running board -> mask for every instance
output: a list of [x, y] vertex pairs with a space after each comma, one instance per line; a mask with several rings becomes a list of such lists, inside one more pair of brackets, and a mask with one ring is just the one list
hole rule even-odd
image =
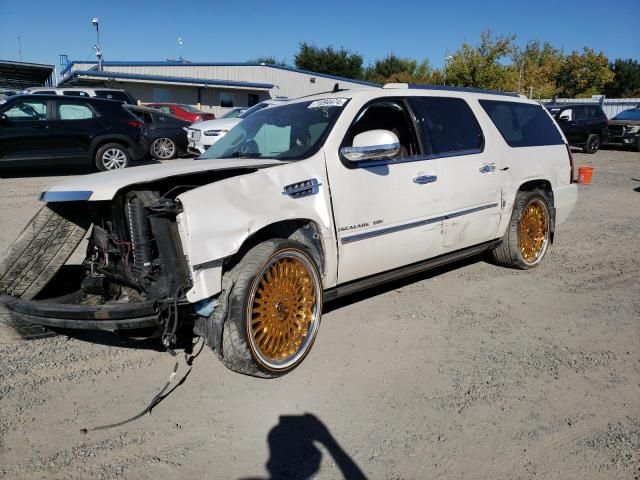
[[363, 290], [384, 284], [391, 281], [436, 268], [451, 263], [486, 252], [500, 244], [501, 240], [497, 239], [467, 248], [459, 250], [423, 261], [415, 263], [409, 265], [370, 276], [331, 288], [324, 292], [324, 301], [330, 301]]

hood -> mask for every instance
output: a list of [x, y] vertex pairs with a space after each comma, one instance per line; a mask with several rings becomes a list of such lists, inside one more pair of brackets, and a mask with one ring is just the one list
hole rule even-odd
[[63, 201], [82, 200], [99, 201], [112, 199], [119, 190], [132, 184], [142, 184], [166, 178], [194, 173], [243, 168], [250, 169], [262, 168], [287, 163], [282, 161], [270, 159], [243, 159], [182, 160], [176, 160], [163, 163], [129, 168], [80, 176], [52, 186], [41, 194], [41, 199], [45, 201]]
[[235, 118], [230, 118], [226, 119], [217, 119], [194, 123], [190, 127], [196, 129], [203, 131], [213, 129], [230, 129], [239, 123], [243, 119]]

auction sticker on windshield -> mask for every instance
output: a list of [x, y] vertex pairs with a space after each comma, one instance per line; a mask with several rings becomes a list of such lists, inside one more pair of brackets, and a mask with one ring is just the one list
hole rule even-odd
[[308, 107], [310, 109], [322, 108], [329, 107], [341, 107], [347, 102], [348, 98], [327, 98], [325, 99], [317, 100], [310, 103]]

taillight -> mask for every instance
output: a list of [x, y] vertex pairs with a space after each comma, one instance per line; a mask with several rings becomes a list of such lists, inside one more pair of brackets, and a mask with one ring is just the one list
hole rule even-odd
[[197, 122], [198, 122], [202, 121], [202, 117], [201, 115], [197, 115], [195, 118], [194, 123]]
[[566, 146], [569, 158], [570, 166], [570, 183], [574, 183], [574, 161], [572, 155], [571, 148], [569, 144], [566, 144]]
[[135, 128], [142, 128], [143, 124], [143, 122], [135, 120], [127, 120], [127, 124], [132, 127]]

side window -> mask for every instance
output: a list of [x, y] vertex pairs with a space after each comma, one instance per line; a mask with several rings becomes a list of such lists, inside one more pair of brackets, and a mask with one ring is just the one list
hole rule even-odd
[[63, 95], [68, 96], [85, 97], [89, 97], [88, 93], [84, 92], [85, 91], [69, 90], [65, 90], [67, 91], [63, 91]]
[[60, 120], [81, 120], [94, 118], [95, 116], [92, 110], [87, 105], [79, 103], [71, 103], [57, 102], [57, 118]]
[[599, 119], [603, 117], [603, 113], [599, 107], [595, 106], [588, 106], [587, 109], [588, 113], [588, 117], [592, 119]]
[[233, 96], [231, 93], [225, 92], [221, 92], [220, 95], [220, 106], [222, 107], [229, 108], [234, 107]]
[[248, 101], [247, 106], [250, 107], [251, 107], [259, 103], [259, 95], [257, 94], [248, 94]]
[[401, 146], [400, 152], [396, 156], [396, 158], [415, 156], [419, 153], [418, 143], [407, 111], [403, 101], [390, 99], [377, 101], [366, 106], [358, 115], [348, 131], [345, 139], [343, 145], [352, 147], [354, 136], [367, 131], [380, 129], [390, 131], [396, 134], [400, 142]]
[[587, 119], [587, 116], [586, 107], [580, 106], [573, 108], [574, 112], [575, 119], [578, 120], [583, 120]]
[[480, 104], [486, 112], [508, 145], [512, 147], [523, 147], [549, 145], [559, 145], [564, 143], [561, 134], [551, 118], [546, 112], [543, 107], [537, 104], [504, 101], [484, 100], [479, 100]]
[[158, 108], [161, 111], [165, 113], [171, 113], [171, 111], [169, 107], [167, 106], [162, 106]]
[[57, 93], [54, 91], [36, 91], [31, 94], [38, 95], [54, 95]]
[[9, 108], [2, 113], [8, 118], [15, 121], [22, 121], [47, 120], [47, 101], [32, 100], [28, 100], [22, 100], [15, 103]]
[[558, 119], [564, 121], [573, 121], [573, 109], [569, 108], [561, 111], [559, 115], [558, 114]]
[[431, 154], [450, 154], [458, 152], [470, 152], [482, 150], [484, 140], [483, 133], [474, 114], [466, 101], [458, 98], [436, 97], [413, 97], [411, 101], [425, 140], [425, 144], [431, 145]]
[[95, 93], [97, 98], [103, 98], [111, 100], [121, 101], [125, 103], [129, 103], [129, 99], [124, 92], [117, 91], [103, 90], [96, 90]]

